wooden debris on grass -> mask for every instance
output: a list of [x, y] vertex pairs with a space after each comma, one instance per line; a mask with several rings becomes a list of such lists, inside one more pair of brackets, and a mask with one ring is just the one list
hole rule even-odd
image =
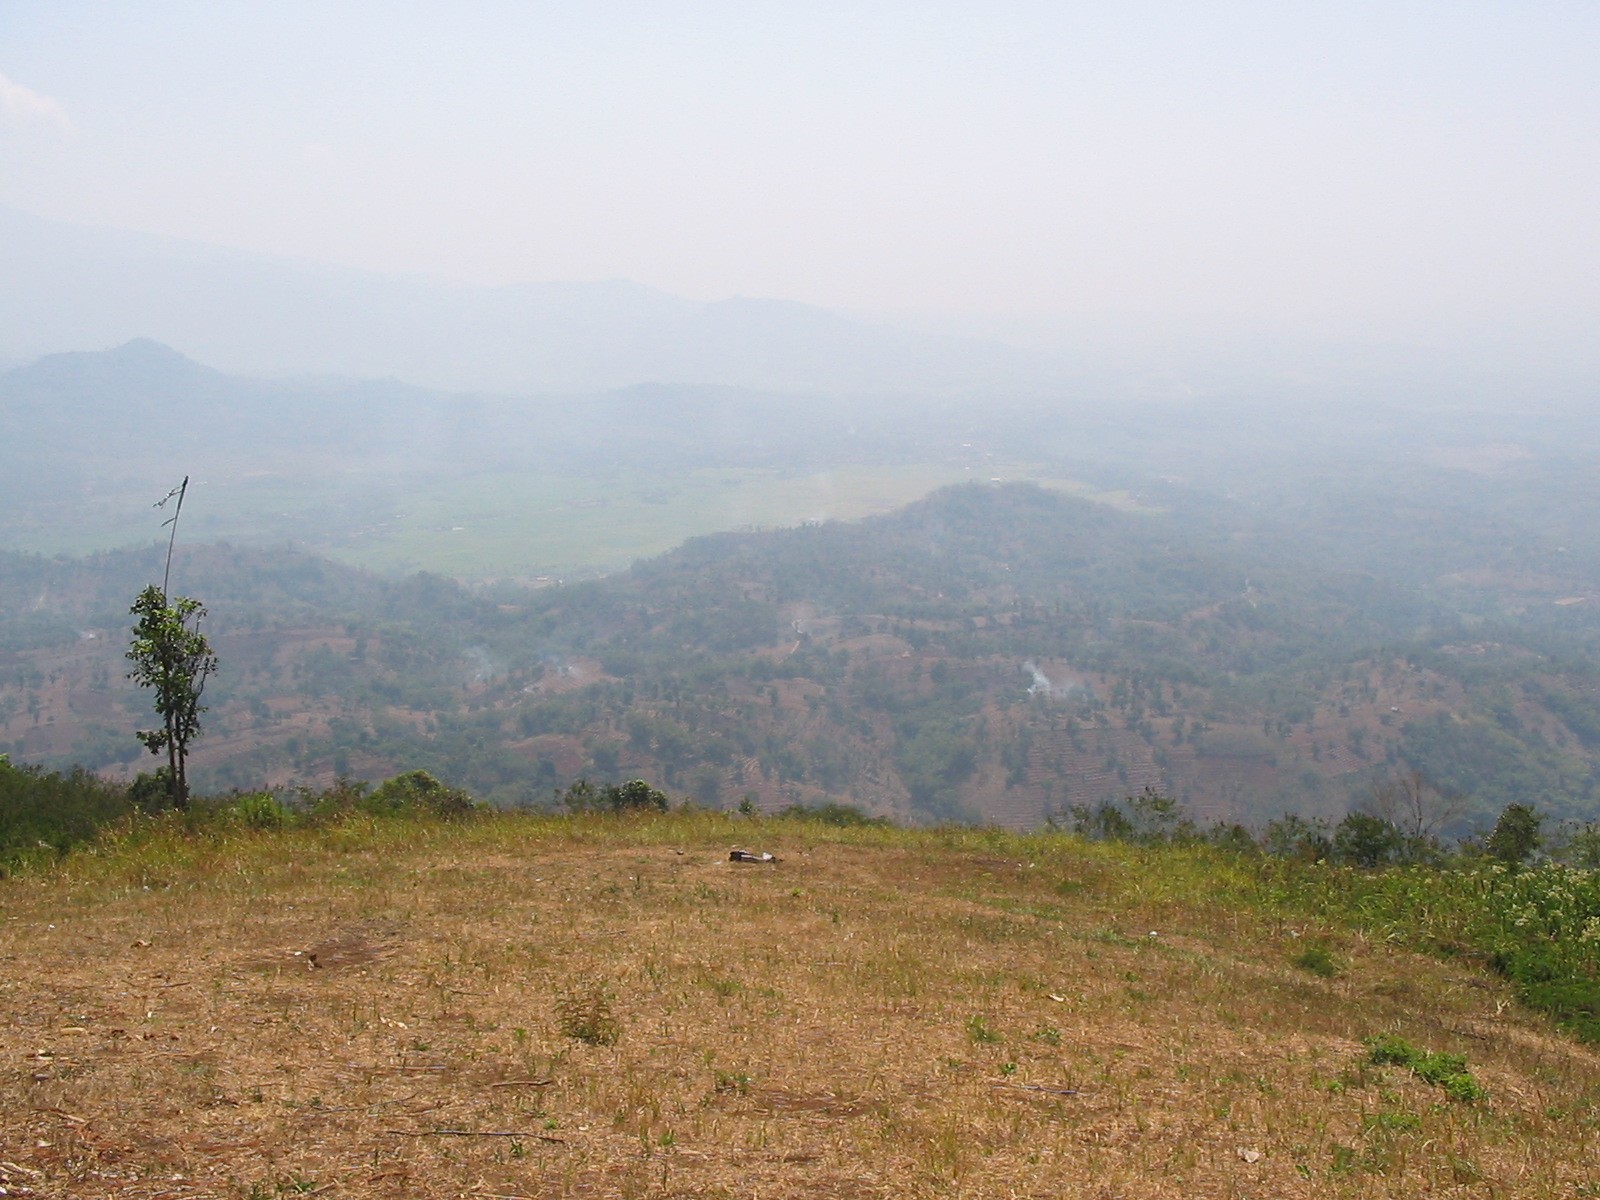
[[565, 1139], [551, 1135], [526, 1131], [484, 1131], [483, 1130], [440, 1129], [417, 1130], [387, 1129], [383, 1131], [387, 1135], [413, 1137], [474, 1137], [524, 1139], [535, 1140], [546, 1143], [566, 1145]]

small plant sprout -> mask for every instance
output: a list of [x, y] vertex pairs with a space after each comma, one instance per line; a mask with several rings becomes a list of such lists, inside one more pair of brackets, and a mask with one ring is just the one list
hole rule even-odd
[[602, 981], [582, 982], [560, 995], [556, 1003], [557, 1025], [563, 1036], [595, 1046], [613, 1046], [620, 1036], [620, 1025], [612, 1010], [608, 990]]

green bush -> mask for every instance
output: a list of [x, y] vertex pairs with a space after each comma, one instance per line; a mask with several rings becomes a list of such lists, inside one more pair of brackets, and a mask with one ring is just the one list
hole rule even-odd
[[1088, 839], [1118, 841], [1147, 845], [1194, 843], [1203, 837], [1177, 801], [1147, 786], [1140, 795], [1127, 797], [1120, 804], [1107, 800], [1092, 808], [1083, 804], [1072, 805], [1067, 809], [1073, 833]]
[[1337, 862], [1367, 869], [1372, 869], [1395, 861], [1400, 857], [1404, 842], [1403, 835], [1392, 823], [1379, 817], [1359, 812], [1351, 812], [1335, 829], [1332, 844], [1333, 855]]
[[269, 792], [241, 794], [222, 806], [222, 813], [235, 822], [247, 828], [265, 830], [281, 829], [293, 822], [294, 813]]
[[1308, 821], [1295, 814], [1287, 814], [1268, 823], [1262, 832], [1260, 843], [1263, 852], [1276, 857], [1307, 863], [1330, 860], [1333, 856], [1333, 840], [1326, 822], [1320, 819]]
[[8, 760], [0, 760], [0, 874], [45, 851], [56, 856], [93, 839], [103, 827], [136, 811], [127, 790], [78, 768], [66, 773], [46, 772], [42, 768], [12, 766]]
[[874, 817], [854, 806], [830, 802], [816, 806], [808, 806], [797, 804], [787, 806], [777, 814], [781, 818], [809, 821], [838, 828], [888, 826], [889, 822], [885, 818]]
[[359, 811], [370, 789], [367, 783], [339, 774], [331, 786], [319, 792], [307, 787], [298, 788], [299, 807], [314, 819], [331, 819], [350, 812]]
[[153, 772], [139, 772], [126, 790], [130, 802], [139, 812], [152, 813], [171, 807], [172, 788], [169, 783], [167, 769], [163, 767]]
[[357, 807], [363, 811], [379, 815], [422, 814], [445, 817], [465, 816], [476, 810], [477, 805], [466, 792], [445, 785], [424, 770], [413, 770], [391, 778], [355, 802]]
[[1514, 866], [1525, 862], [1540, 847], [1542, 816], [1529, 806], [1513, 802], [1503, 810], [1484, 845], [1488, 854], [1505, 865]]
[[615, 813], [648, 811], [667, 812], [670, 806], [668, 795], [644, 781], [636, 779], [620, 785], [597, 787], [585, 779], [580, 779], [570, 786], [558, 801], [571, 812], [606, 812]]

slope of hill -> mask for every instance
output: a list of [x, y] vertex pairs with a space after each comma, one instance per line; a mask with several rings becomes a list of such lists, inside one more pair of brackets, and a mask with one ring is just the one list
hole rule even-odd
[[148, 341], [110, 351], [56, 355], [0, 376], [8, 437], [0, 447], [0, 546], [52, 553], [110, 549], [151, 536], [150, 503], [188, 473], [196, 485], [189, 530], [204, 539], [294, 545], [385, 570], [433, 569], [470, 579], [581, 575], [617, 569], [698, 533], [878, 513], [960, 479], [1036, 480], [1119, 497], [1130, 507], [1168, 507], [1185, 537], [1250, 544], [1259, 557], [1370, 574], [1485, 618], [1543, 603], [1600, 596], [1600, 534], [1586, 516], [1600, 499], [1595, 408], [1547, 400], [1535, 410], [1339, 397], [1312, 402], [1297, 392], [1188, 404], [1097, 404], [1089, 393], [1043, 399], [987, 395], [981, 403], [924, 396], [889, 403], [788, 391], [669, 385], [521, 399], [428, 391], [381, 380], [262, 380], [222, 374]]
[[[1202, 819], [1251, 820], [1283, 810], [1337, 816], [1387, 774], [1413, 767], [1471, 801], [1462, 820], [1483, 823], [1510, 802], [1531, 799], [1556, 816], [1593, 816], [1600, 784], [1600, 679], [1590, 607], [1551, 604], [1470, 620], [1432, 595], [1266, 555], [1220, 530], [1210, 536], [1160, 513], [1131, 514], [1036, 488], [971, 486], [944, 491], [897, 514], [862, 522], [703, 538], [621, 575], [583, 585], [470, 592], [435, 576], [390, 583], [302, 555], [194, 547], [180, 561], [181, 590], [206, 598], [225, 669], [212, 686], [213, 717], [194, 761], [202, 787], [327, 780], [336, 772], [375, 777], [416, 765], [504, 803], [535, 803], [574, 778], [646, 775], [711, 804], [763, 807], [840, 798], [909, 819], [967, 818], [1022, 828], [1152, 786], [1182, 799]], [[4, 564], [0, 736], [18, 760], [77, 761], [124, 772], [141, 766], [130, 732], [143, 719], [140, 698], [120, 680], [125, 602], [159, 565], [156, 551], [73, 562], [12, 557]]]
[[[0, 1183], [12, 1196], [254, 1197], [332, 1192], [378, 1196], [1154, 1196], [1350, 1197], [1451, 1192], [1547, 1197], [1582, 1196], [1593, 1178], [1600, 1071], [1592, 1056], [1519, 1008], [1505, 985], [1466, 962], [1419, 959], [1356, 919], [1314, 918], [1249, 889], [1244, 869], [1212, 856], [973, 832], [838, 831], [805, 824], [677, 814], [638, 822], [504, 817], [452, 825], [352, 820], [276, 834], [154, 826], [0, 885]], [[1392, 1060], [1406, 1050], [1445, 1055], [1457, 1094]], [[729, 843], [770, 848], [782, 861], [757, 868], [728, 863]]]
[[[149, 504], [188, 473], [205, 502], [190, 508], [190, 529], [206, 539], [292, 544], [375, 562], [458, 570], [464, 557], [478, 576], [531, 575], [623, 567], [641, 552], [660, 552], [691, 534], [752, 523], [797, 521], [814, 513], [881, 511], [883, 503], [852, 504], [850, 478], [859, 475], [864, 496], [887, 492], [902, 502], [991, 462], [982, 452], [959, 451], [967, 418], [926, 401], [861, 408], [847, 399], [709, 386], [644, 385], [605, 392], [517, 399], [424, 390], [388, 380], [264, 379], [225, 374], [143, 338], [111, 350], [52, 355], [0, 375], [0, 404], [9, 434], [0, 448], [0, 545], [50, 552], [107, 549], [150, 536]], [[617, 530], [590, 529], [592, 548], [554, 527], [587, 507], [603, 507]]]

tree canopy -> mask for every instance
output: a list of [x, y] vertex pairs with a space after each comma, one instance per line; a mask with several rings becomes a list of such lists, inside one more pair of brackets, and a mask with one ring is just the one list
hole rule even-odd
[[151, 584], [142, 591], [129, 613], [137, 618], [127, 658], [133, 665], [127, 677], [154, 692], [153, 704], [163, 723], [158, 729], [137, 731], [136, 737], [153, 754], [167, 753], [165, 779], [168, 796], [176, 807], [187, 808], [188, 792], [186, 761], [190, 742], [201, 733], [200, 714], [206, 710], [200, 702], [208, 676], [215, 671], [219, 662], [198, 626], [207, 611], [198, 600], [182, 596], [169, 601], [163, 589]]

